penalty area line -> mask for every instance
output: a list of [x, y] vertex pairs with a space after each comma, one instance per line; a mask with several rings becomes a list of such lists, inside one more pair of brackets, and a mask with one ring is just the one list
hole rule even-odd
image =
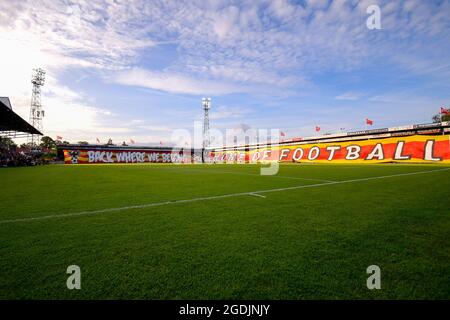
[[266, 198], [266, 196], [260, 195], [256, 193], [249, 193], [249, 195], [257, 197]]
[[301, 189], [319, 187], [323, 186], [336, 185], [382, 179], [405, 176], [409, 176], [444, 171], [450, 170], [450, 166], [446, 168], [433, 170], [412, 172], [388, 175], [363, 178], [339, 181], [335, 181], [315, 184], [288, 187], [262, 190], [256, 191], [236, 193], [213, 196], [202, 197], [187, 199], [168, 201], [123, 207], [109, 208], [104, 209], [63, 214], [58, 214], [36, 217], [21, 218], [5, 220], [0, 220], [0, 224], [4, 224], [20, 222], [27, 222], [57, 218], [63, 218], [98, 214], [116, 212], [134, 209], [140, 209], [168, 205], [188, 203], [234, 197], [247, 196], [266, 197], [260, 194], [265, 193], [277, 192]]

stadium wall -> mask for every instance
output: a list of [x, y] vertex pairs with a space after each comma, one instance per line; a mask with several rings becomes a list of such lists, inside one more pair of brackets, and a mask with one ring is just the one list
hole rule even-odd
[[252, 163], [276, 161], [280, 162], [325, 163], [360, 163], [364, 164], [389, 162], [420, 163], [439, 163], [450, 164], [450, 122], [408, 126], [361, 131], [305, 138], [298, 141], [286, 141], [276, 144], [269, 144], [241, 145], [212, 149], [209, 155], [209, 161], [216, 163], [225, 162]]
[[210, 158], [212, 162], [252, 162], [254, 163], [268, 161], [291, 162], [321, 162], [344, 163], [381, 163], [381, 162], [450, 163], [450, 135], [433, 136], [413, 135], [415, 136], [388, 138], [369, 139], [358, 141], [349, 141], [292, 145], [284, 146], [272, 146], [262, 147], [246, 151], [232, 151], [210, 152]]
[[95, 146], [97, 145], [68, 145], [60, 147], [63, 151], [65, 164], [97, 164], [120, 163], [194, 163], [201, 162], [201, 152], [194, 149], [173, 150], [172, 148], [157, 148], [135, 147]]
[[[303, 138], [299, 140], [290, 140], [275, 144], [256, 144], [227, 146], [219, 148], [211, 148], [206, 161], [212, 163], [252, 163], [276, 161], [280, 162], [315, 163], [360, 163], [365, 164], [390, 162], [407, 163], [437, 163], [450, 164], [450, 121], [441, 123], [425, 124], [351, 132]], [[96, 164], [119, 163], [198, 163], [202, 162], [202, 149], [174, 149], [167, 147], [146, 147], [103, 145], [62, 145], [57, 148], [63, 152], [65, 164]]]

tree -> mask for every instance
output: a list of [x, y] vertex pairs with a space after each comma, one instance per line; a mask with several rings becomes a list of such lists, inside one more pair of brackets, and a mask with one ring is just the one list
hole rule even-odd
[[53, 149], [56, 148], [56, 144], [54, 140], [51, 137], [47, 136], [43, 136], [41, 139], [40, 147], [49, 149]]
[[9, 149], [7, 150], [15, 149], [17, 146], [11, 138], [5, 137], [0, 137], [0, 147], [4, 149]]
[[445, 121], [450, 121], [450, 115], [441, 114], [437, 114], [432, 117], [432, 119], [433, 123], [437, 123]]
[[86, 141], [78, 141], [78, 144], [81, 145], [87, 145], [90, 144]]
[[37, 147], [30, 142], [26, 143], [22, 143], [20, 146], [20, 148], [30, 149], [30, 150], [35, 148]]
[[55, 140], [55, 142], [57, 146], [62, 145], [67, 145], [71, 143], [65, 140], [63, 141], [59, 140]]

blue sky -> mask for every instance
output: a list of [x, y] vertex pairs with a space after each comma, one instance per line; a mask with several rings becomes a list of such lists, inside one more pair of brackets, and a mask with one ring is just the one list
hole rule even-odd
[[[168, 142], [174, 129], [192, 128], [195, 120], [202, 120], [201, 97], [212, 97], [211, 126], [220, 129], [233, 128], [245, 124], [253, 128], [279, 128], [289, 137], [313, 135], [315, 125], [321, 126], [324, 132], [335, 132], [342, 128], [357, 130], [365, 127], [364, 120], [367, 116], [379, 127], [428, 122], [441, 106], [450, 106], [450, 0], [425, 1], [319, 0], [287, 1], [139, 1], [38, 1], [0, 1], [0, 43], [2, 47], [0, 96], [10, 96], [15, 110], [27, 120], [31, 93], [30, 74], [33, 67], [43, 67], [47, 72], [47, 82], [43, 89], [43, 102], [47, 115], [44, 121], [44, 132], [52, 136], [61, 135], [67, 140], [106, 141], [110, 136], [115, 142], [134, 140], [140, 144]], [[381, 30], [369, 30], [366, 25], [368, 5], [377, 4], [381, 9]]]

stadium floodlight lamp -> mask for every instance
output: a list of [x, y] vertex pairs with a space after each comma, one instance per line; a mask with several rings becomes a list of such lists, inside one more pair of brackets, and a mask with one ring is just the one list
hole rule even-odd
[[43, 86], [45, 81], [45, 76], [46, 72], [42, 69], [40, 68], [36, 68], [38, 69], [33, 69], [32, 80], [31, 82], [36, 85], [39, 86]]
[[211, 98], [202, 98], [202, 104], [204, 109], [210, 109]]

